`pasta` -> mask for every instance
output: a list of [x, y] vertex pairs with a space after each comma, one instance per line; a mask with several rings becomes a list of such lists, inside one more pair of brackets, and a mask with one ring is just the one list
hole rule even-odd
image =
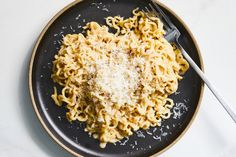
[[[118, 141], [127, 136], [129, 136], [139, 129], [148, 129], [149, 127], [160, 126], [163, 119], [168, 119], [171, 115], [171, 109], [174, 103], [168, 96], [174, 93], [178, 87], [178, 81], [182, 79], [181, 75], [185, 73], [189, 66], [179, 50], [175, 46], [170, 44], [164, 37], [165, 33], [162, 22], [156, 17], [147, 18], [143, 12], [135, 9], [132, 17], [126, 19], [120, 16], [108, 17], [106, 19], [107, 26], [92, 22], [87, 23], [85, 27], [86, 35], [80, 34], [69, 34], [64, 37], [61, 47], [53, 62], [53, 68], [52, 79], [64, 88], [60, 92], [54, 87], [53, 99], [58, 106], [64, 105], [68, 110], [66, 114], [69, 121], [77, 121], [86, 122], [86, 126], [85, 131], [101, 142], [100, 147], [104, 148], [107, 143], [113, 143]], [[109, 29], [115, 30], [115, 33], [109, 32]]]

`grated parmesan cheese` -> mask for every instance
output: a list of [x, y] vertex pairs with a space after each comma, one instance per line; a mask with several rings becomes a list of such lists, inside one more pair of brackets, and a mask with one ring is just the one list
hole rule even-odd
[[130, 62], [127, 54], [120, 52], [113, 52], [111, 55], [111, 59], [107, 62], [99, 60], [95, 62], [95, 65], [91, 66], [88, 70], [88, 72], [93, 73], [94, 77], [88, 82], [89, 85], [96, 88], [90, 88], [93, 89], [93, 93], [98, 96], [99, 95], [103, 94], [109, 100], [113, 103], [117, 103], [119, 105], [124, 105], [125, 103], [130, 104], [132, 103], [132, 95], [138, 86], [139, 79], [139, 75], [135, 67], [135, 65]]

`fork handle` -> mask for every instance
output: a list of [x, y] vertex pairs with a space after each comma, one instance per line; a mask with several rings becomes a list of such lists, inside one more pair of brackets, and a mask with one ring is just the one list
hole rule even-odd
[[233, 120], [236, 124], [236, 115], [235, 113], [226, 102], [221, 95], [217, 92], [215, 88], [209, 81], [205, 75], [197, 65], [188, 54], [185, 50], [179, 43], [177, 40], [176, 43], [178, 47], [182, 53], [183, 55], [189, 63], [191, 66], [197, 73], [205, 83], [217, 99]]

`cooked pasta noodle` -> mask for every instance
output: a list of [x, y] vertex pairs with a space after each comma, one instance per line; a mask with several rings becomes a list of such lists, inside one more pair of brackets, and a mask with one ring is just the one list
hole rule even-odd
[[[147, 129], [151, 126], [160, 126], [163, 119], [168, 119], [171, 115], [171, 109], [174, 103], [168, 96], [176, 91], [178, 87], [178, 81], [182, 79], [181, 75], [185, 73], [189, 66], [178, 49], [170, 44], [164, 37], [165, 32], [161, 21], [156, 17], [147, 18], [144, 13], [135, 9], [132, 17], [126, 19], [119, 16], [105, 18], [108, 26], [102, 25], [102, 26], [95, 22], [90, 22], [83, 28], [87, 31], [86, 35], [80, 34], [69, 34], [64, 37], [61, 47], [53, 62], [53, 72], [52, 77], [54, 81], [64, 87], [60, 92], [55, 88], [52, 97], [56, 104], [59, 106], [65, 105], [68, 110], [66, 114], [69, 121], [77, 121], [86, 122], [86, 131], [101, 142], [100, 146], [104, 148], [108, 142], [113, 143], [127, 136], [129, 136], [139, 129]], [[109, 28], [116, 30], [116, 34], [109, 32]]]

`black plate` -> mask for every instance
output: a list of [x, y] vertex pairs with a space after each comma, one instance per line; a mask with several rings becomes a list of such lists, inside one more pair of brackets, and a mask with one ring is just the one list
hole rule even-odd
[[[52, 66], [52, 61], [60, 46], [60, 42], [64, 35], [70, 33], [79, 33], [83, 31], [81, 27], [90, 21], [95, 21], [101, 24], [105, 24], [104, 17], [119, 15], [126, 17], [131, 16], [131, 11], [137, 7], [142, 8], [148, 5], [149, 0], [86, 0], [81, 2], [79, 1], [74, 2], [63, 9], [52, 19], [42, 32], [34, 49], [31, 61], [29, 75], [29, 83], [32, 101], [37, 115], [43, 126], [53, 139], [64, 148], [74, 155], [93, 156], [147, 156], [155, 154], [159, 154], [171, 146], [180, 138], [190, 125], [198, 109], [203, 90], [203, 86], [201, 80], [191, 67], [184, 76], [184, 79], [180, 82], [178, 92], [170, 96], [175, 101], [175, 108], [171, 111], [177, 113], [169, 119], [164, 121], [161, 127], [151, 128], [147, 131], [141, 130], [137, 132], [128, 139], [126, 138], [115, 144], [108, 144], [105, 149], [101, 149], [98, 141], [89, 136], [84, 131], [84, 124], [79, 122], [69, 123], [65, 117], [66, 109], [62, 107], [57, 107], [51, 98], [54, 84], [51, 78]], [[163, 4], [160, 4], [161, 7], [167, 14], [179, 29], [182, 35], [180, 41], [189, 54], [198, 65], [202, 67], [201, 57], [197, 46], [190, 32], [179, 18]]]

